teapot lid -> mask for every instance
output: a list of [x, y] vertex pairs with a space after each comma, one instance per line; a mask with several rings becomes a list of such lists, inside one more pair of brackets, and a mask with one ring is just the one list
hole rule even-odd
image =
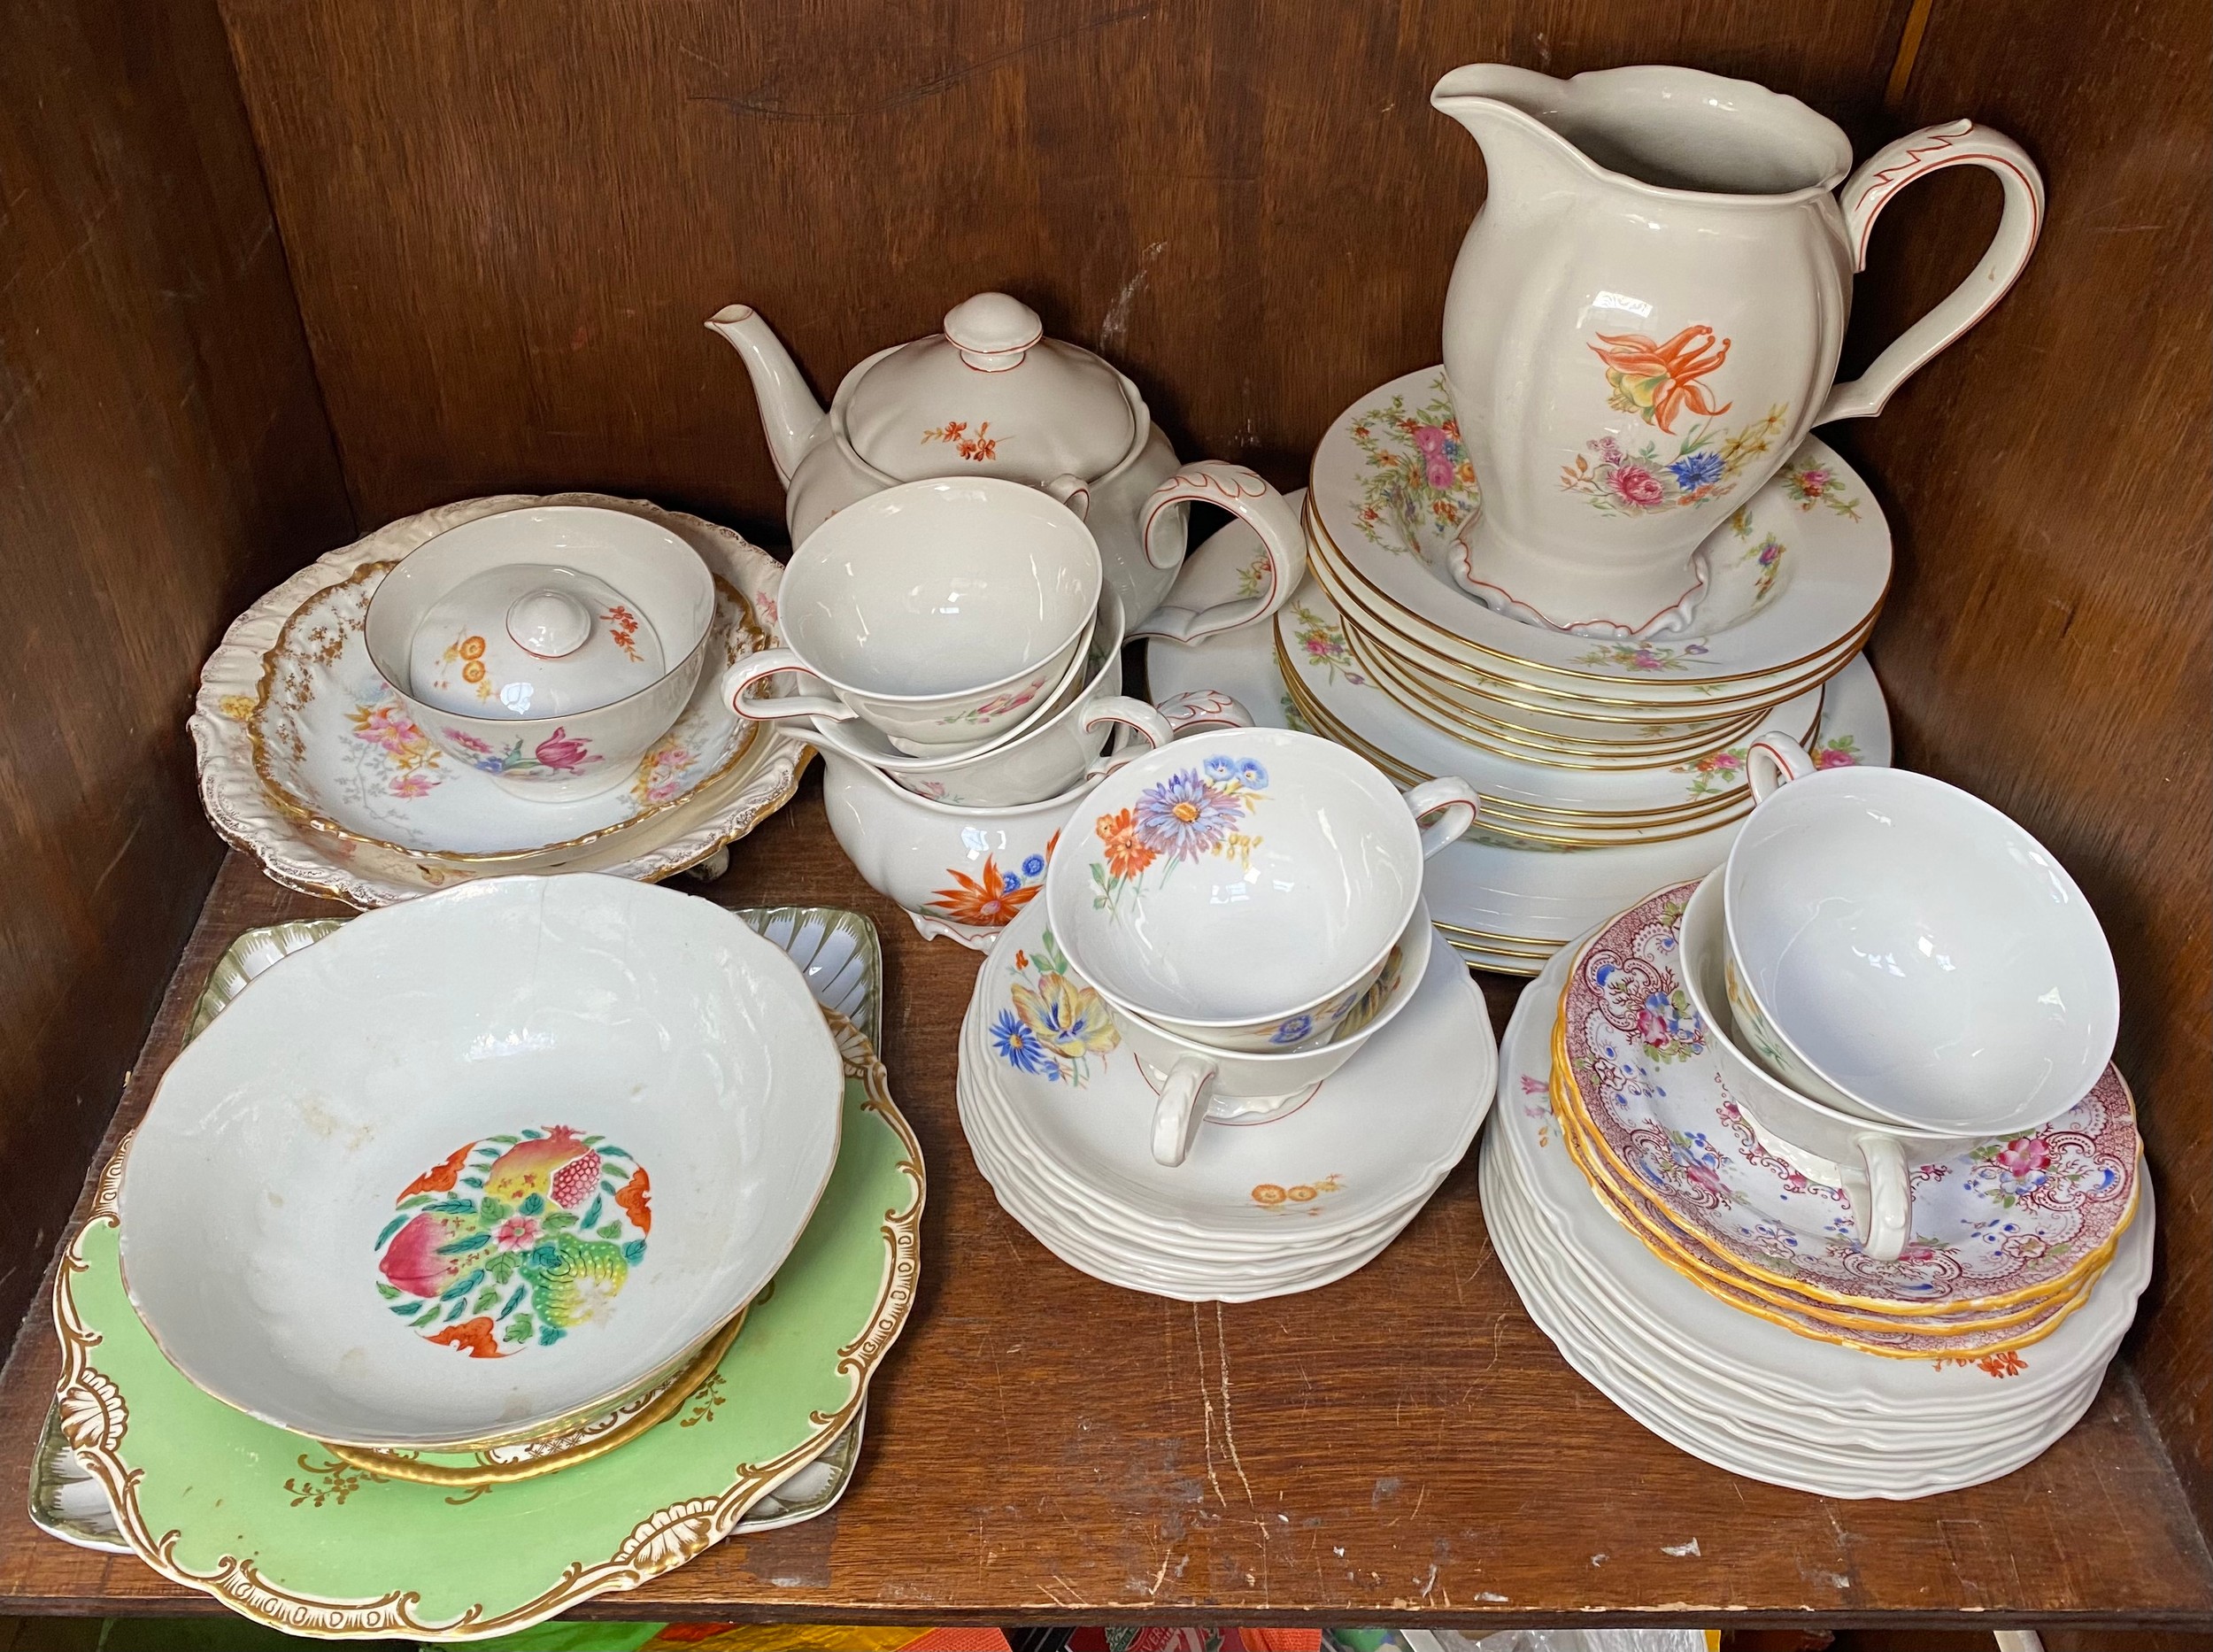
[[646, 688], [664, 675], [663, 652], [658, 634], [636, 605], [602, 580], [569, 567], [520, 561], [492, 567], [460, 582], [429, 607], [410, 640], [410, 692], [437, 709], [482, 718], [520, 719], [572, 714], [610, 704]]
[[1062, 474], [1095, 481], [1122, 463], [1137, 436], [1141, 404], [1121, 374], [1099, 356], [1077, 346], [1045, 337], [1037, 313], [1006, 294], [989, 292], [972, 297], [946, 313], [942, 334], [905, 344], [863, 366], [842, 410], [846, 436], [867, 464], [902, 481], [956, 475], [995, 475], [1037, 485]]

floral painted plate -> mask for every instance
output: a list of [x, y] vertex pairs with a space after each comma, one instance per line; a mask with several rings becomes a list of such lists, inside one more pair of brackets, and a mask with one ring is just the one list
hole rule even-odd
[[368, 656], [363, 629], [371, 599], [393, 562], [378, 560], [312, 594], [289, 618], [270, 652], [249, 729], [257, 768], [277, 805], [309, 828], [415, 857], [485, 863], [584, 845], [601, 836], [654, 817], [735, 763], [765, 725], [738, 718], [720, 691], [728, 667], [767, 643], [742, 595], [723, 578], [715, 580], [716, 606], [697, 689], [674, 726], [647, 751], [628, 784], [595, 796], [567, 801], [532, 801], [495, 783], [493, 776], [520, 761], [558, 764], [582, 755], [574, 740], [543, 742], [536, 756], [485, 751], [473, 766], [459, 761], [419, 727]]
[[[858, 1423], [869, 1376], [905, 1324], [917, 1277], [923, 1175], [920, 1148], [890, 1097], [867, 1039], [849, 1022], [838, 1037], [847, 1077], [840, 1157], [815, 1216], [718, 1369], [677, 1416], [617, 1451], [551, 1476], [454, 1496], [439, 1487], [379, 1478], [338, 1462], [315, 1442], [257, 1423], [190, 1386], [161, 1355], [131, 1309], [116, 1266], [115, 1199], [121, 1156], [105, 1172], [92, 1216], [73, 1242], [56, 1284], [56, 1314], [66, 1366], [56, 1404], [62, 1434], [108, 1500], [122, 1539], [153, 1569], [289, 1633], [329, 1637], [393, 1636], [454, 1641], [514, 1632], [598, 1594], [630, 1588], [690, 1559], [735, 1529], [755, 1503], [818, 1460]], [[772, 939], [783, 929], [811, 981], [873, 1025], [880, 970], [874, 932], [856, 914], [779, 907], [742, 915]], [[815, 1507], [827, 1507], [837, 1487], [813, 1486]]]
[[189, 725], [197, 751], [201, 801], [216, 830], [231, 845], [254, 855], [274, 882], [366, 909], [404, 899], [480, 875], [585, 870], [652, 882], [707, 861], [790, 799], [812, 749], [779, 725], [752, 738], [734, 760], [660, 813], [578, 846], [483, 863], [446, 860], [317, 829], [281, 808], [256, 768], [251, 728], [269, 652], [292, 614], [317, 591], [351, 578], [370, 563], [395, 561], [439, 532], [479, 516], [537, 504], [575, 504], [629, 510], [675, 532], [701, 554], [717, 577], [743, 598], [760, 629], [774, 641], [780, 564], [727, 529], [645, 503], [579, 492], [544, 497], [513, 495], [461, 501], [398, 521], [323, 557], [263, 597], [235, 621], [204, 668]]
[[1862, 1250], [1842, 1191], [1814, 1184], [1762, 1148], [1731, 1100], [1677, 970], [1679, 919], [1694, 884], [1662, 889], [1610, 921], [1577, 955], [1561, 1006], [1561, 1035], [1569, 1076], [1594, 1139], [1621, 1178], [1675, 1228], [1752, 1277], [1862, 1310], [1892, 1305], [1963, 1314], [2017, 1302], [2066, 1284], [2124, 1226], [2132, 1210], [2140, 1147], [2128, 1091], [2113, 1068], [2073, 1109], [2029, 1135], [1984, 1140], [1914, 1168], [1913, 1232], [1898, 1260], [1877, 1262]]
[[[1155, 1092], [1122, 1038], [1109, 1007], [1074, 977], [1050, 932], [1044, 903], [1032, 901], [1018, 914], [978, 974], [973, 999], [983, 1031], [983, 1073], [1034, 1148], [1078, 1183], [1171, 1232], [1198, 1239], [1262, 1239], [1297, 1221], [1313, 1243], [1353, 1231], [1425, 1194], [1457, 1163], [1489, 1105], [1495, 1045], [1484, 1001], [1463, 969], [1435, 959], [1405, 1010], [1301, 1106], [1249, 1127], [1204, 1131], [1184, 1165], [1167, 1169], [1153, 1160], [1149, 1141]], [[1312, 1200], [1287, 1202], [1281, 1194], [1293, 1185], [1318, 1190]]]
[[[1885, 519], [1864, 482], [1834, 451], [1813, 437], [1701, 547], [1710, 583], [1690, 633], [1638, 642], [1610, 642], [1528, 625], [1487, 608], [1457, 583], [1455, 537], [1480, 504], [1441, 367], [1407, 374], [1372, 391], [1339, 416], [1317, 447], [1309, 475], [1314, 513], [1334, 552], [1431, 645], [1475, 666], [1553, 687], [1602, 686], [1605, 692], [1694, 702], [1697, 685], [1723, 686], [1814, 660], [1870, 622], [1891, 578], [1892, 547]], [[1590, 496], [1594, 512], [1638, 506], [1612, 482], [1640, 467], [1633, 454], [1615, 462], [1600, 455], [1598, 469], [1569, 462], [1561, 487]]]

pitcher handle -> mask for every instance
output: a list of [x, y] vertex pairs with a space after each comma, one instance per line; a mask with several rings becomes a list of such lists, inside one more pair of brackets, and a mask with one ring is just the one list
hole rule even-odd
[[1961, 120], [1919, 130], [1881, 149], [1852, 174], [1840, 193], [1854, 271], [1864, 269], [1872, 228], [1882, 209], [1907, 185], [1930, 174], [1962, 165], [1982, 166], [1998, 177], [2005, 191], [2001, 223], [1978, 266], [1949, 294], [1882, 351], [1858, 380], [1835, 384], [1813, 423], [1876, 415], [1902, 382], [1980, 320], [2007, 292], [2027, 263], [2040, 232], [2046, 194], [2040, 172], [2023, 148], [2001, 133]]
[[1217, 460], [1199, 460], [1184, 466], [1158, 487], [1145, 504], [1140, 521], [1140, 537], [1147, 560], [1156, 567], [1174, 567], [1176, 561], [1156, 546], [1155, 530], [1168, 508], [1197, 500], [1226, 508], [1252, 525], [1263, 544], [1259, 596], [1218, 604], [1199, 611], [1176, 598], [1193, 567], [1188, 560], [1160, 606], [1129, 633], [1133, 637], [1159, 636], [1186, 643], [1269, 617], [1286, 604], [1304, 580], [1307, 544], [1298, 516], [1284, 496], [1249, 468]]

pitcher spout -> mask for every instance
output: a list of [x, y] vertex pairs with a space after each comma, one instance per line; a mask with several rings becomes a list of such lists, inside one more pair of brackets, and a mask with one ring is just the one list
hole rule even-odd
[[1538, 182], [1547, 171], [1573, 169], [1578, 158], [1573, 145], [1548, 121], [1569, 91], [1569, 83], [1551, 76], [1505, 65], [1475, 64], [1454, 69], [1441, 78], [1430, 94], [1433, 107], [1454, 119], [1475, 138], [1484, 153], [1491, 201], [1503, 205]]
[[813, 395], [792, 357], [764, 320], [749, 305], [736, 303], [719, 311], [705, 323], [741, 353], [753, 385], [760, 420], [779, 480], [787, 484], [827, 416]]

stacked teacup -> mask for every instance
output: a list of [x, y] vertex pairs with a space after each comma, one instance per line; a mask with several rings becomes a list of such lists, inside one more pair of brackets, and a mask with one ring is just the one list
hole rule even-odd
[[1004, 1207], [1064, 1261], [1111, 1282], [1191, 1300], [1234, 1299], [1309, 1288], [1360, 1265], [1404, 1227], [1463, 1149], [1486, 1103], [1490, 1030], [1466, 973], [1434, 934], [1421, 897], [1424, 861], [1466, 833], [1477, 814], [1474, 789], [1448, 776], [1402, 792], [1356, 753], [1299, 732], [1237, 728], [1197, 734], [1136, 758], [1096, 784], [1067, 829], [1044, 876], [1045, 898], [1020, 914], [980, 976], [962, 1050], [963, 1129]]
[[[905, 907], [921, 930], [983, 947], [1037, 888], [1051, 843], [1090, 782], [1119, 760], [1106, 751], [1117, 729], [1135, 750], [1166, 743], [1180, 726], [1168, 714], [1121, 693], [1124, 615], [1085, 521], [1046, 492], [1003, 479], [925, 480], [887, 489], [844, 508], [796, 549], [782, 584], [779, 621], [787, 645], [748, 657], [725, 680], [735, 709], [751, 719], [801, 719], [825, 760], [828, 807], [837, 838], [871, 884]], [[763, 697], [771, 679], [790, 673], [828, 691]], [[1207, 714], [1175, 708], [1184, 722], [1243, 720], [1232, 701]]]
[[[1655, 1432], [1725, 1467], [1834, 1495], [1916, 1496], [2009, 1471], [2057, 1438], [2091, 1401], [2149, 1272], [2151, 1214], [2131, 1096], [2112, 1066], [2118, 993], [2108, 942], [2081, 892], [2047, 850], [1996, 809], [1932, 777], [1894, 769], [1819, 768], [1794, 739], [1770, 732], [1749, 753], [1755, 808], [1717, 871], [1660, 890], [1609, 920], [1546, 969], [1507, 1035], [1502, 1091], [1516, 1100], [1485, 1152], [1484, 1208], [1496, 1245], [1531, 1312], [1578, 1370]], [[1936, 1450], [1894, 1425], [1917, 1414], [1943, 1440]]]

